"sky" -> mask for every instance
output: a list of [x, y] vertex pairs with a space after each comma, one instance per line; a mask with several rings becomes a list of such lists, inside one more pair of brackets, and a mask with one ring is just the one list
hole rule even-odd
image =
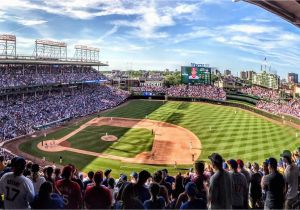
[[288, 72], [299, 73], [300, 59], [300, 29], [279, 17], [260, 8], [242, 1], [236, 2], [229, 0], [62, 0], [0, 0], [0, 34], [15, 34], [17, 38], [17, 54], [33, 55], [34, 41], [40, 39], [63, 41], [68, 44], [68, 54], [71, 58], [74, 54], [74, 45], [81, 44], [100, 48], [100, 60], [109, 63], [109, 67], [102, 67], [103, 70], [119, 69], [124, 70], [132, 69], [163, 70], [167, 68], [171, 70], [179, 69], [183, 65], [190, 65], [190, 63], [208, 64], [221, 70], [230, 69], [235, 76], [240, 70], [253, 70], [259, 72], [264, 59], [267, 58], [267, 64], [273, 72], [277, 72], [281, 77], [286, 78]]

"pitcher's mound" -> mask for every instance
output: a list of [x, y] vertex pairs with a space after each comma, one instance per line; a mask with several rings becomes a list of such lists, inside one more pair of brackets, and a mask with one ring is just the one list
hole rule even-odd
[[112, 135], [105, 135], [101, 137], [101, 140], [106, 141], [117, 141], [118, 139], [116, 136]]

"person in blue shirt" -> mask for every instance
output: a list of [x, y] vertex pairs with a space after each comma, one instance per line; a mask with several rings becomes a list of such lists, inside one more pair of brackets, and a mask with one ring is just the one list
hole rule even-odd
[[191, 182], [189, 182], [185, 187], [185, 191], [188, 196], [188, 201], [182, 204], [180, 208], [181, 209], [207, 209], [207, 207], [206, 203], [203, 199], [199, 198], [197, 198], [197, 187], [195, 183]]
[[55, 193], [53, 193], [53, 187], [51, 182], [47, 181], [41, 185], [39, 192], [35, 197], [32, 203], [31, 204], [32, 209], [63, 209], [64, 207], [64, 203], [63, 198], [59, 195]]
[[160, 190], [160, 186], [156, 183], [152, 183], [150, 186], [150, 191], [151, 197], [150, 199], [145, 201], [144, 204], [144, 208], [147, 209], [165, 209], [165, 207], [166, 203], [164, 198], [160, 196], [158, 196]]

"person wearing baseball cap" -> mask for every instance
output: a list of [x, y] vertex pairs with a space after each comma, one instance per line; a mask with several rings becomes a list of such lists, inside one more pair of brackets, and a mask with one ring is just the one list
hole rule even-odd
[[188, 197], [188, 201], [182, 204], [180, 208], [181, 209], [207, 209], [207, 205], [205, 200], [201, 198], [197, 198], [198, 191], [197, 193], [197, 187], [195, 183], [191, 182], [189, 182], [185, 187], [185, 193], [186, 193]]
[[69, 165], [68, 165], [64, 167], [62, 171], [62, 175], [63, 179], [61, 180], [56, 181], [55, 185], [59, 191], [63, 196], [65, 201], [65, 208], [70, 209], [77, 209], [82, 207], [83, 200], [82, 199], [81, 189], [78, 183], [72, 181], [73, 171], [74, 173], [73, 167]]
[[23, 175], [26, 165], [26, 160], [21, 157], [16, 157], [12, 165], [12, 171], [14, 172], [8, 172], [1, 177], [0, 182], [0, 194], [4, 194], [4, 208], [7, 209], [29, 209], [29, 204], [33, 201], [34, 197], [34, 187], [32, 181], [28, 178]]
[[286, 193], [285, 208], [287, 209], [291, 209], [293, 204], [297, 201], [298, 181], [299, 172], [298, 168], [295, 163], [292, 162], [292, 153], [288, 150], [284, 150], [280, 156], [283, 158], [284, 163], [288, 164], [287, 165], [286, 169], [285, 167], [284, 175], [286, 186]]
[[131, 180], [129, 180], [133, 183], [137, 183], [138, 175], [136, 172], [132, 172], [130, 175]]
[[108, 209], [112, 207], [112, 195], [109, 189], [101, 184], [103, 180], [103, 172], [101, 171], [97, 171], [94, 175], [94, 180], [95, 186], [91, 187], [88, 187], [85, 194], [85, 198], [84, 198], [87, 209]]
[[215, 169], [215, 173], [210, 179], [210, 183], [209, 188], [208, 199], [209, 205], [211, 209], [231, 209], [232, 207], [232, 181], [229, 172], [225, 171], [222, 166], [223, 162], [223, 160], [222, 156], [217, 153], [213, 153], [208, 157], [211, 161], [214, 171]]
[[250, 182], [250, 176], [251, 176], [249, 172], [244, 166], [244, 164], [243, 160], [239, 159], [237, 160], [239, 172], [241, 172], [246, 178], [248, 185]]
[[230, 173], [232, 181], [232, 208], [235, 209], [241, 209], [245, 208], [245, 202], [249, 201], [248, 200], [248, 190], [247, 181], [245, 177], [242, 173], [238, 172], [238, 164], [236, 160], [232, 159], [230, 160], [227, 161], [227, 162], [230, 167]]
[[284, 200], [284, 195], [285, 183], [283, 175], [278, 172], [277, 167], [277, 160], [274, 158], [270, 157], [267, 161], [268, 167], [270, 174], [265, 176], [262, 182], [262, 186], [263, 190], [265, 190], [266, 194], [265, 205], [265, 209], [282, 209], [284, 205], [283, 206]]

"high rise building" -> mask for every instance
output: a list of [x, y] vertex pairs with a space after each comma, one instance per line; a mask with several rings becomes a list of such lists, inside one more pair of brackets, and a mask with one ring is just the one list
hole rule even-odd
[[272, 89], [277, 89], [279, 88], [279, 84], [280, 78], [278, 75], [272, 73], [268, 73], [265, 71], [261, 72], [263, 73], [258, 73], [253, 75], [253, 78], [252, 83], [258, 85]]
[[247, 78], [247, 72], [245, 71], [240, 71], [240, 78], [244, 80], [248, 79]]
[[291, 83], [298, 83], [298, 74], [294, 73], [288, 73], [288, 82]]
[[256, 74], [255, 72], [250, 70], [251, 71], [246, 71], [247, 76], [247, 80], [253, 80], [253, 75]]
[[231, 75], [231, 71], [227, 69], [227, 70], [224, 71], [224, 75], [227, 76]]

